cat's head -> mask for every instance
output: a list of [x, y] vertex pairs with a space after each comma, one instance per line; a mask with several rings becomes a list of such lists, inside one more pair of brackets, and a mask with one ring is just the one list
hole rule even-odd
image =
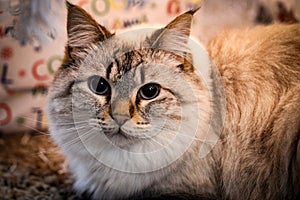
[[122, 171], [133, 172], [143, 172], [156, 170], [166, 166], [174, 161], [187, 151], [192, 143], [198, 143], [206, 137], [211, 115], [211, 96], [208, 85], [203, 77], [195, 68], [193, 60], [197, 59], [202, 68], [209, 68], [209, 59], [204, 50], [197, 51], [197, 57], [193, 56], [189, 37], [191, 24], [193, 15], [196, 10], [192, 10], [177, 17], [162, 29], [141, 29], [120, 34], [113, 34], [103, 26], [98, 24], [87, 12], [76, 6], [68, 4], [68, 20], [67, 25], [68, 41], [64, 61], [56, 76], [48, 97], [48, 113], [51, 135], [67, 154], [82, 156], [92, 156], [102, 164]]

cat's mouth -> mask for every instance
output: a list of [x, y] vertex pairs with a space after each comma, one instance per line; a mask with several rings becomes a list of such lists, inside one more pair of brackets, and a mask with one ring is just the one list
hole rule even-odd
[[124, 131], [123, 131], [120, 127], [115, 130], [115, 131], [108, 134], [107, 134], [110, 138], [114, 139], [115, 138], [121, 138], [127, 140], [132, 140], [137, 138], [135, 137], [131, 135], [130, 135]]
[[125, 132], [120, 129], [122, 128], [118, 128], [117, 130], [111, 133], [107, 134], [106, 134], [110, 141], [115, 145], [123, 149], [124, 148], [128, 148], [131, 144], [135, 143], [138, 138], [128, 134]]

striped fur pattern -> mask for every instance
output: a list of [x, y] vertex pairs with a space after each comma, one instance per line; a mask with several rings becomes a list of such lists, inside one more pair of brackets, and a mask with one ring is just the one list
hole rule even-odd
[[[201, 77], [197, 74], [192, 62], [200, 56], [209, 60], [208, 55], [203, 52], [196, 53], [189, 48], [188, 41], [192, 17], [196, 10], [189, 11], [176, 18], [164, 28], [134, 36], [110, 33], [106, 28], [100, 25], [84, 10], [68, 3], [68, 41], [64, 61], [57, 73], [52, 87], [49, 93], [47, 105], [51, 136], [62, 149], [69, 162], [70, 169], [75, 179], [75, 189], [80, 194], [87, 193], [94, 199], [180, 198], [215, 199], [296, 199], [300, 186], [300, 144], [299, 140], [300, 128], [300, 86], [300, 25], [275, 25], [268, 27], [260, 27], [249, 30], [227, 31], [213, 39], [209, 44], [208, 51], [217, 68], [210, 64], [205, 66], [207, 75]], [[102, 77], [109, 83], [111, 89], [108, 95], [97, 95], [88, 88], [88, 79], [95, 75]], [[139, 90], [146, 84], [154, 82], [160, 84], [160, 92], [156, 98], [148, 100], [142, 99]], [[217, 144], [211, 143], [206, 138], [216, 138], [219, 134], [216, 127], [224, 125]], [[129, 117], [123, 125], [118, 124], [115, 114]], [[202, 150], [210, 151], [204, 158], [200, 156]], [[226, 110], [226, 122], [222, 124], [223, 111]], [[226, 100], [221, 95], [225, 92]]]

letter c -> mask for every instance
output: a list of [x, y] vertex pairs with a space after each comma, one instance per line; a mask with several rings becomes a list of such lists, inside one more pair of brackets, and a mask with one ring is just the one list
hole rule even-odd
[[33, 64], [32, 70], [32, 74], [35, 79], [39, 81], [43, 81], [48, 79], [48, 75], [46, 74], [42, 75], [38, 73], [38, 69], [41, 65], [45, 63], [46, 62], [42, 59], [41, 59], [37, 61]]

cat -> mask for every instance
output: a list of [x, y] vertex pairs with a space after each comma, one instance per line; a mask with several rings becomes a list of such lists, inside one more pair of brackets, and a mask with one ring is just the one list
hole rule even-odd
[[56, 75], [48, 95], [47, 110], [51, 136], [68, 160], [70, 170], [75, 179], [74, 188], [80, 194], [88, 194], [93, 199], [138, 199], [149, 198], [206, 199], [297, 199], [300, 194], [300, 36], [300, 25], [275, 25], [254, 27], [250, 29], [228, 30], [215, 36], [207, 45], [206, 49], [195, 47], [189, 38], [193, 15], [198, 9], [191, 10], [180, 15], [164, 27], [159, 29], [118, 34], [112, 33], [93, 19], [86, 11], [77, 6], [67, 3], [68, 13], [67, 27], [68, 41], [63, 62]]

